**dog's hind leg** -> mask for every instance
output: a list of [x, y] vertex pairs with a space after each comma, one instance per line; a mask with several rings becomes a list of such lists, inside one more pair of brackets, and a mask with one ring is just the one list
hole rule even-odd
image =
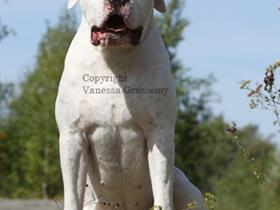
[[193, 202], [197, 203], [199, 207], [195, 209], [200, 210], [205, 210], [203, 199], [203, 197], [201, 193], [188, 179], [184, 174], [182, 171], [175, 167], [174, 170], [174, 204], [175, 210], [180, 210], [187, 209], [187, 205]]

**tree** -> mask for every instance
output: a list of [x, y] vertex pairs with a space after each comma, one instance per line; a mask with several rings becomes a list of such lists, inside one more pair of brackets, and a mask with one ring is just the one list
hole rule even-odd
[[[277, 179], [267, 182], [267, 176], [270, 176], [273, 170], [277, 167], [279, 172], [279, 166], [276, 162], [275, 156], [276, 152], [275, 145], [263, 140], [257, 132], [257, 128], [253, 126], [245, 127], [242, 132], [238, 134], [241, 138], [237, 141], [244, 140], [242, 142], [244, 149], [240, 149], [241, 151], [236, 154], [234, 159], [230, 162], [228, 167], [223, 176], [214, 178], [213, 181], [213, 186], [215, 190], [215, 194], [218, 201], [217, 210], [224, 209], [233, 210], [240, 210], [244, 209], [248, 210], [263, 209], [279, 209], [279, 206], [274, 202], [277, 194], [276, 193], [279, 188], [279, 173]], [[250, 163], [244, 157], [245, 152], [250, 160]]]
[[[179, 60], [177, 58], [177, 49], [183, 38], [183, 33], [188, 25], [188, 23], [184, 17], [182, 17], [182, 11], [184, 7], [184, 2], [181, 0], [172, 0], [174, 1], [169, 1], [167, 14], [157, 17], [157, 21], [160, 28], [163, 39], [170, 57], [171, 65], [171, 70], [177, 82], [178, 107], [178, 111], [176, 129], [176, 165], [180, 167], [191, 179], [194, 183], [204, 190], [210, 189], [210, 176], [206, 177], [205, 174], [208, 172], [209, 168], [214, 172], [215, 170], [210, 165], [208, 157], [212, 147], [217, 140], [215, 140], [209, 136], [210, 132], [204, 136], [204, 133], [208, 132], [207, 128], [216, 126], [219, 132], [223, 132], [223, 120], [221, 119], [212, 122], [208, 122], [212, 115], [208, 103], [212, 96], [211, 86], [214, 81], [212, 77], [202, 79], [194, 78], [189, 74], [189, 70], [183, 67]], [[221, 156], [219, 162], [224, 155], [220, 154], [217, 156]], [[203, 146], [207, 143], [207, 147]]]
[[12, 83], [1, 83], [0, 81], [0, 119], [4, 118], [7, 114], [7, 106], [13, 94], [13, 91], [14, 87]]
[[[4, 163], [4, 156], [5, 152], [4, 147], [4, 142], [6, 141], [7, 135], [5, 128], [6, 124], [5, 125], [5, 120], [8, 113], [7, 106], [8, 103], [12, 95], [13, 91], [13, 85], [11, 84], [0, 83], [0, 171], [3, 173], [0, 173], [0, 180], [3, 180], [4, 178], [4, 174], [6, 174], [7, 170], [6, 171], [7, 168], [5, 164]], [[0, 189], [0, 193], [1, 195], [1, 191]]]
[[13, 164], [9, 166], [10, 173], [7, 177], [7, 181], [10, 186], [2, 186], [7, 189], [6, 194], [13, 197], [53, 197], [61, 192], [61, 181], [58, 152], [58, 133], [54, 117], [54, 105], [59, 81], [63, 68], [65, 55], [76, 29], [75, 17], [65, 12], [60, 18], [58, 25], [54, 27], [49, 26], [39, 46], [36, 65], [33, 70], [26, 75], [26, 79], [20, 86], [20, 94], [14, 99], [10, 105], [9, 123], [8, 132], [8, 140], [6, 144], [7, 150], [5, 153], [7, 162], [12, 161]]
[[[271, 205], [270, 198], [265, 196], [266, 194], [262, 186], [258, 186], [258, 181], [250, 171], [250, 167], [245, 160], [241, 158], [240, 152], [236, 146], [230, 141], [231, 137], [224, 132], [225, 128], [225, 120], [221, 117], [214, 117], [211, 113], [208, 102], [212, 97], [211, 84], [216, 81], [211, 77], [203, 79], [199, 79], [191, 77], [186, 70], [176, 58], [176, 52], [178, 45], [183, 40], [182, 33], [188, 24], [181, 14], [183, 1], [175, 0], [169, 2], [168, 12], [166, 16], [162, 16], [158, 19], [164, 41], [170, 56], [172, 72], [177, 81], [178, 107], [178, 114], [176, 128], [176, 163], [200, 189], [205, 192], [215, 192], [217, 195], [218, 209], [271, 209]], [[269, 173], [279, 167], [275, 162], [275, 156], [276, 150], [275, 146], [264, 139], [258, 134], [256, 127], [248, 127], [239, 130], [239, 134], [248, 151], [257, 161], [265, 173]], [[279, 176], [275, 176], [273, 184], [275, 186], [275, 191], [279, 191]], [[242, 179], [246, 179], [248, 190], [244, 190], [244, 185], [240, 184]], [[256, 197], [260, 198], [260, 203], [251, 204]], [[229, 206], [229, 200], [234, 201], [235, 205]], [[239, 202], [238, 198], [243, 198], [243, 202]]]
[[0, 19], [0, 41], [5, 38], [5, 37], [9, 35], [10, 31], [7, 26], [2, 23]]
[[6, 25], [1, 22], [1, 18], [0, 20], [0, 41], [9, 35], [10, 33], [14, 33], [14, 31], [12, 30]]

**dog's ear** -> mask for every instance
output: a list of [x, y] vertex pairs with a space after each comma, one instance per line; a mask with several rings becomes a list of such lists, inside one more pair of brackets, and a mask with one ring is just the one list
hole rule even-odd
[[79, 1], [77, 0], [68, 0], [68, 7], [67, 5], [68, 9], [70, 9]]
[[162, 13], [166, 12], [167, 8], [166, 7], [165, 0], [155, 0], [154, 5], [155, 9], [158, 11]]

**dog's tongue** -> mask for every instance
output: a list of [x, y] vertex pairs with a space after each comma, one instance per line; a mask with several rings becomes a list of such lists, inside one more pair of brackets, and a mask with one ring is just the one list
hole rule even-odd
[[126, 27], [125, 26], [122, 26], [118, 27], [106, 27], [106, 30], [114, 33], [124, 32], [126, 29]]

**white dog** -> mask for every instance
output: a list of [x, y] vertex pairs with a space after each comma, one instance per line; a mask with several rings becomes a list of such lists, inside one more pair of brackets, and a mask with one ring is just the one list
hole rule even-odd
[[[193, 201], [199, 202], [200, 208], [204, 210], [202, 197], [198, 189], [191, 184], [181, 171], [174, 167], [174, 130], [176, 118], [176, 92], [174, 82], [170, 70], [169, 58], [154, 22], [153, 7], [162, 13], [166, 10], [164, 0], [80, 0], [83, 17], [81, 25], [69, 49], [65, 62], [65, 69], [60, 83], [56, 106], [56, 118], [60, 133], [60, 154], [64, 185], [64, 210], [105, 210], [109, 209], [130, 210], [147, 210], [153, 206], [157, 209], [168, 210], [178, 210], [186, 208], [187, 204]], [[69, 9], [79, 0], [69, 0]]]

